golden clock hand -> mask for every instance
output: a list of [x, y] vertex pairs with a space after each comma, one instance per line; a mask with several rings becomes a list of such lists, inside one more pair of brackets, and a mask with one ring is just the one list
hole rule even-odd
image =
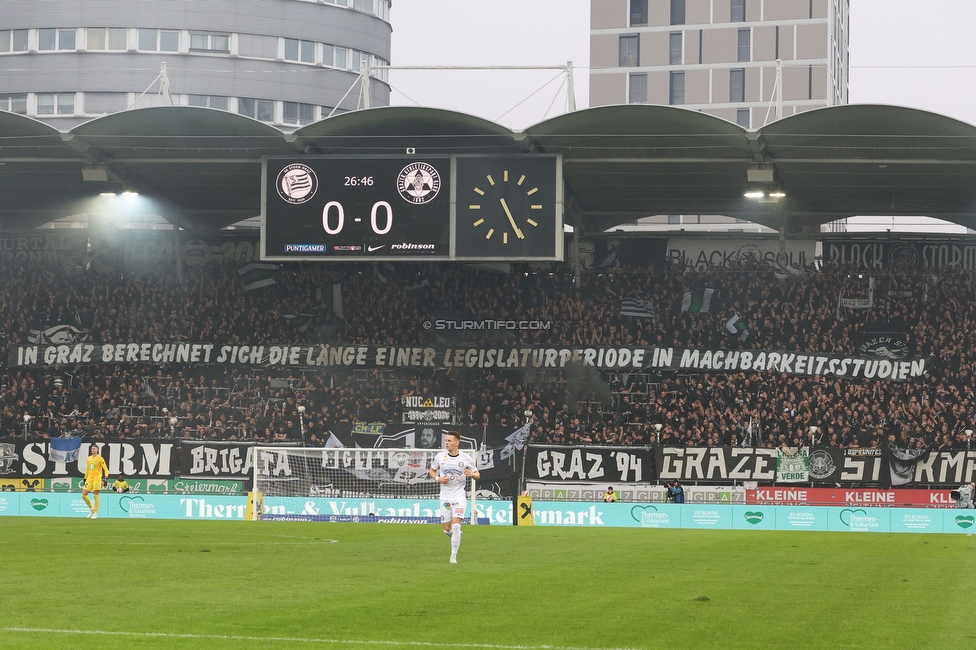
[[511, 212], [510, 211], [504, 198], [500, 198], [500, 202], [516, 234], [519, 239], [524, 239], [524, 235], [517, 225]]

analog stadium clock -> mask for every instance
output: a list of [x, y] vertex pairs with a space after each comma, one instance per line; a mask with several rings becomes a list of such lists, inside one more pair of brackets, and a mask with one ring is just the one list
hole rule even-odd
[[561, 198], [557, 183], [559, 160], [554, 156], [457, 157], [456, 192], [455, 257], [502, 260], [549, 260], [562, 258], [561, 204], [556, 201]]

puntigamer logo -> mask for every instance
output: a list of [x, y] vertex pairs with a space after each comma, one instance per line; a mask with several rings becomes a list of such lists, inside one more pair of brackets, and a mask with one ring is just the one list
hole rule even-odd
[[295, 163], [285, 167], [280, 171], [276, 180], [276, 188], [279, 195], [286, 202], [297, 205], [307, 202], [314, 196], [318, 185], [317, 177], [312, 169], [306, 165], [299, 163]]

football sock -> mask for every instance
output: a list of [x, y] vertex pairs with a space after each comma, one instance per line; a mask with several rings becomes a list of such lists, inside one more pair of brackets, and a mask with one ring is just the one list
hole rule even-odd
[[451, 558], [456, 558], [457, 553], [461, 540], [461, 525], [457, 523], [452, 525], [451, 534]]
[[90, 510], [93, 510], [93, 506], [87, 495], [82, 495], [82, 497], [85, 502], [88, 506]]
[[100, 495], [96, 492], [94, 495], [94, 506], [93, 510], [97, 513], [99, 508]]

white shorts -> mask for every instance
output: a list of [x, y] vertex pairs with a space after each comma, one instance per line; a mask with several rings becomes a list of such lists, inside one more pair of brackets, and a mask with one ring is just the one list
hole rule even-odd
[[454, 518], [463, 519], [466, 512], [467, 498], [459, 500], [440, 500], [440, 514], [443, 523], [451, 522]]

